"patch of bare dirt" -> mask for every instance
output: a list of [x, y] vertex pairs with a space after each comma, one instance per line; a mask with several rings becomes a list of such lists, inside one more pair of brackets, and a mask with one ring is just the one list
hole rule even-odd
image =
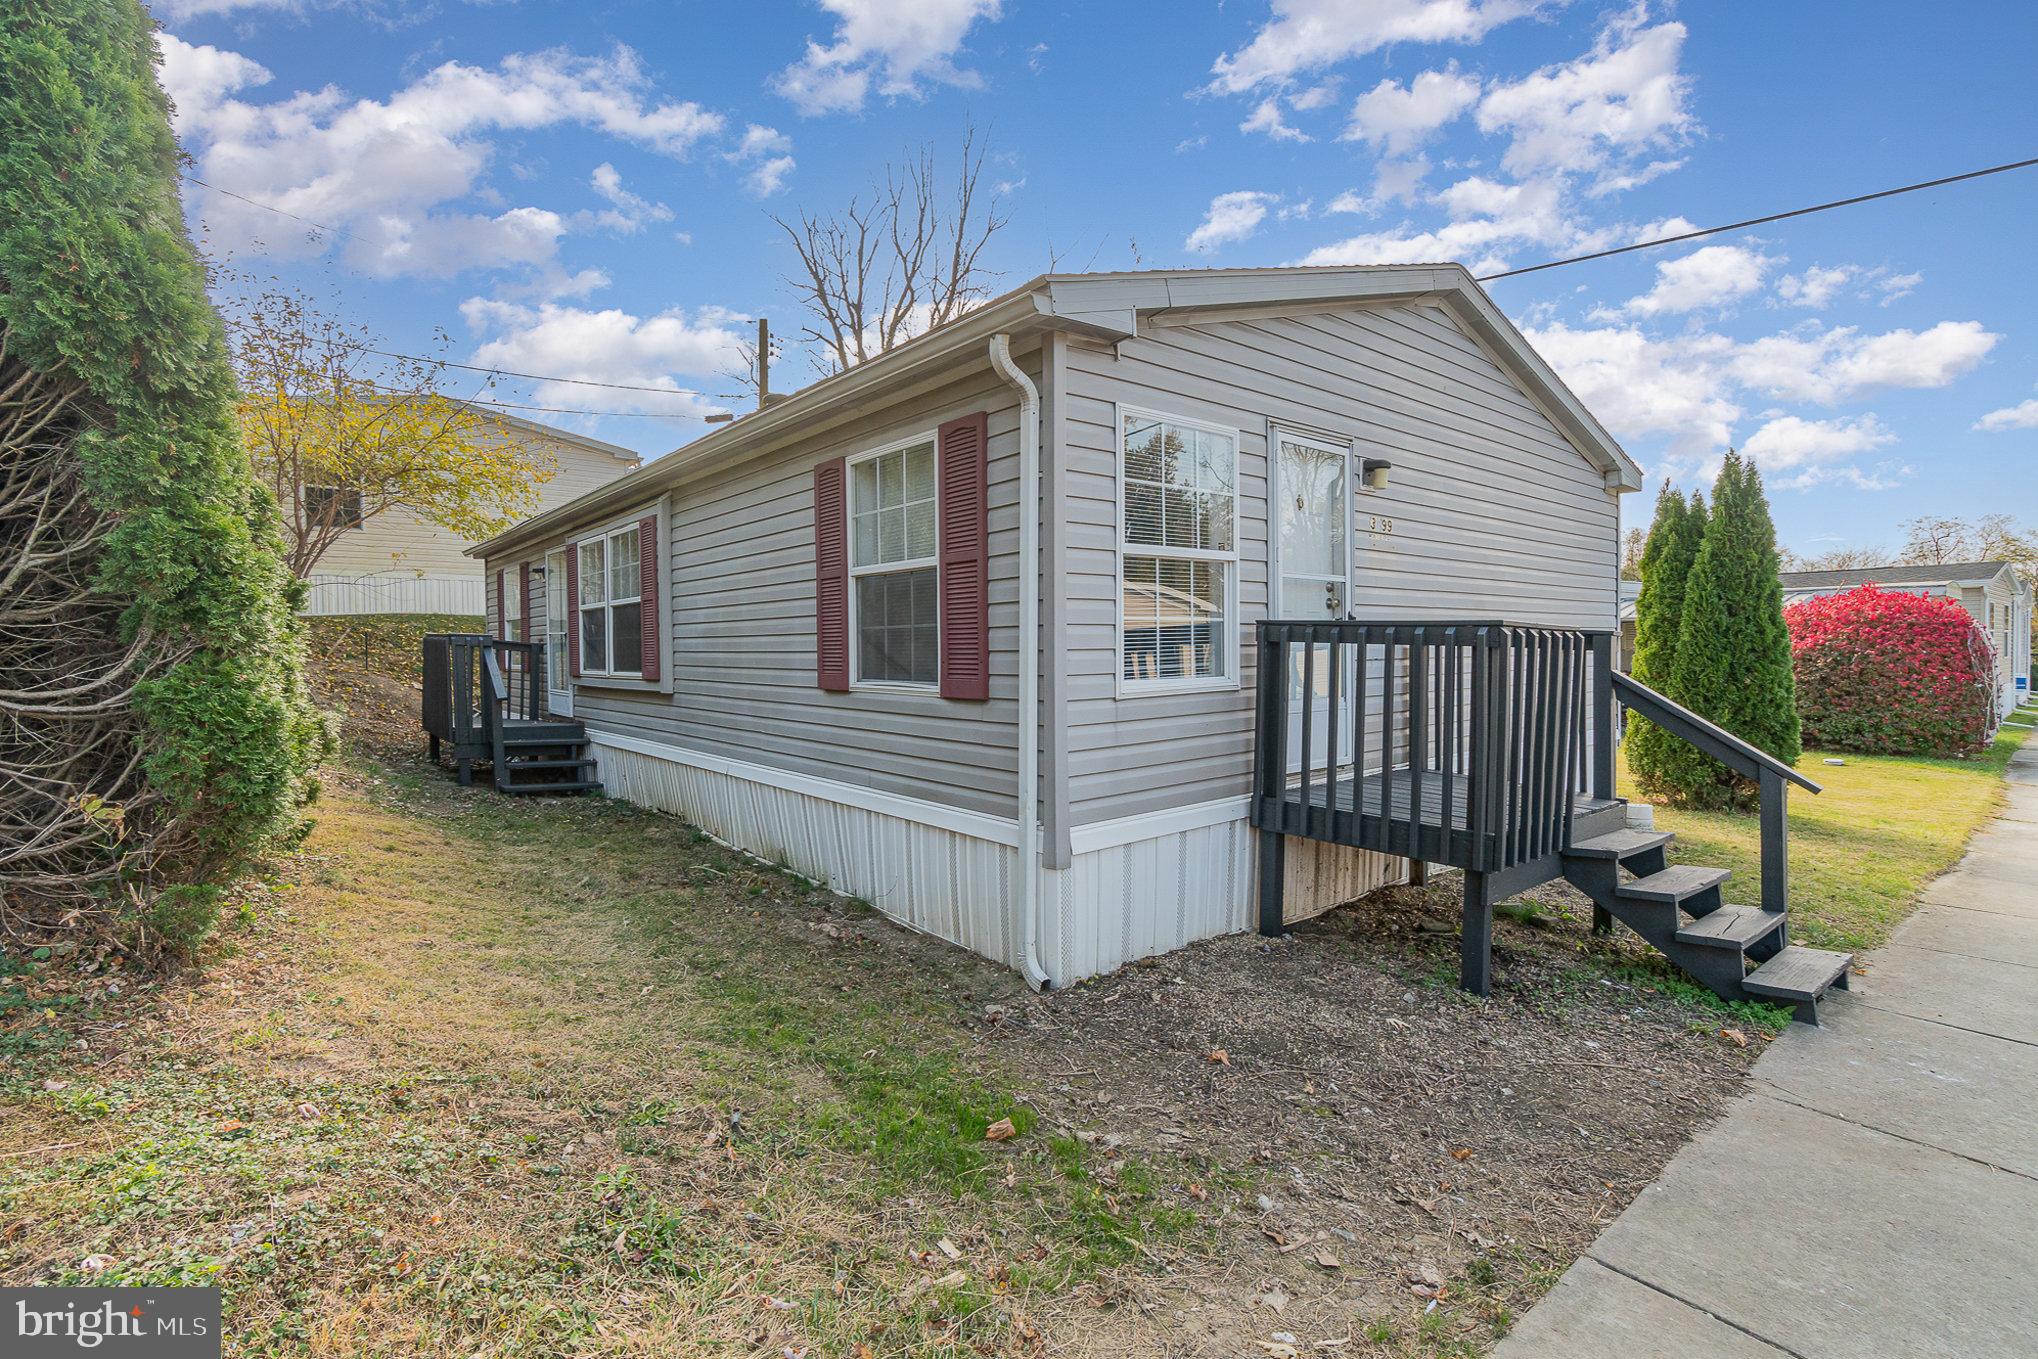
[[1024, 1028], [1003, 1027], [1005, 1052], [1044, 1074], [1046, 1108], [1087, 1135], [1209, 1166], [1213, 1181], [1242, 1186], [1221, 1221], [1214, 1250], [1133, 1285], [1111, 1324], [1086, 1326], [1089, 1353], [1238, 1354], [1282, 1331], [1303, 1345], [1362, 1334], [1367, 1322], [1445, 1312], [1430, 1328], [1481, 1345], [1538, 1295], [1739, 1089], [1761, 1038], [1744, 1047], [1717, 1032], [1736, 1021], [1626, 980], [1608, 966], [1641, 962], [1639, 948], [1591, 941], [1584, 898], [1549, 889], [1544, 924], [1502, 923], [1497, 932], [1495, 996], [1482, 1002], [1455, 990], [1457, 877], [1424, 888], [1395, 888], [1312, 921], [1278, 943], [1242, 936], [1204, 943], [1030, 1005]]

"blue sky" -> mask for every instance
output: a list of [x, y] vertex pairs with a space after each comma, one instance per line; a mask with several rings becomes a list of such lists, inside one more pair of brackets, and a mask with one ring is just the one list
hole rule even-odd
[[[1614, 5], [1527, 0], [1257, 0], [1111, 5], [1001, 0], [754, 0], [750, 3], [327, 0], [155, 0], [180, 135], [199, 179], [333, 231], [194, 187], [186, 202], [210, 249], [246, 270], [291, 279], [402, 348], [524, 371], [669, 388], [673, 396], [504, 380], [496, 399], [636, 415], [542, 417], [655, 454], [700, 436], [752, 315], [792, 332], [798, 312], [782, 279], [794, 261], [768, 214], [832, 208], [922, 143], [952, 154], [969, 119], [988, 132], [1010, 222], [990, 261], [1014, 285], [1059, 259], [1069, 269], [1459, 259], [1483, 273], [2025, 157], [2038, 145], [2038, 7], [2016, 0], [1920, 10], [1912, 4]], [[1493, 294], [1648, 470], [1703, 481], [1730, 440], [1765, 467], [1782, 541], [1801, 550], [1897, 542], [1900, 522], [1920, 513], [2038, 515], [2038, 289], [2029, 269], [2038, 169], [1493, 285]], [[781, 363], [803, 382], [813, 371], [796, 349]]]

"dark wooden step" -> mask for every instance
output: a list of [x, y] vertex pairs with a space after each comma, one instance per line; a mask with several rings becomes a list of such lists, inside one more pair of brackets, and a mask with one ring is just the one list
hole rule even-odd
[[1842, 985], [1853, 958], [1851, 954], [1792, 945], [1782, 950], [1742, 980], [1744, 990], [1761, 997], [1793, 1002], [1814, 1001], [1836, 982]]
[[506, 761], [505, 768], [510, 771], [570, 768], [591, 768], [596, 762], [590, 757], [571, 757], [569, 758], [513, 758]]
[[1719, 886], [1731, 877], [1731, 870], [1689, 865], [1678, 865], [1618, 886], [1615, 890], [1618, 896], [1628, 899], [1678, 904]]
[[581, 779], [564, 781], [518, 783], [497, 783], [497, 790], [506, 794], [556, 794], [601, 791], [602, 785], [599, 781]]
[[1568, 856], [1587, 858], [1620, 860], [1649, 850], [1665, 846], [1675, 839], [1675, 833], [1622, 829], [1575, 843], [1563, 852]]
[[1768, 912], [1755, 908], [1727, 905], [1679, 928], [1676, 935], [1677, 941], [1694, 945], [1742, 950], [1768, 937], [1786, 924], [1787, 916], [1782, 912]]
[[550, 721], [517, 720], [503, 723], [502, 733], [505, 744], [559, 743], [583, 743], [587, 738], [584, 724], [576, 720]]

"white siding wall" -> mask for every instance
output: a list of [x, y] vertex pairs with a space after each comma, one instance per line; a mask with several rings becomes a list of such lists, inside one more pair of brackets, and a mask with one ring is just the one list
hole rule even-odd
[[[1360, 454], [1393, 462], [1389, 490], [1354, 494], [1355, 612], [1364, 617], [1439, 620], [1456, 616], [1611, 629], [1615, 616], [1617, 503], [1601, 476], [1470, 337], [1439, 306], [1396, 306], [1160, 328], [1116, 348], [1076, 345], [1070, 353], [1067, 402], [1069, 824], [1073, 826], [1247, 792], [1251, 741], [1251, 624], [1268, 613], [1267, 421], [1286, 421], [1354, 438]], [[1219, 694], [1116, 697], [1117, 487], [1113, 414], [1117, 401], [1214, 421], [1240, 429], [1240, 687]], [[1391, 536], [1370, 530], [1375, 515], [1393, 520]]]

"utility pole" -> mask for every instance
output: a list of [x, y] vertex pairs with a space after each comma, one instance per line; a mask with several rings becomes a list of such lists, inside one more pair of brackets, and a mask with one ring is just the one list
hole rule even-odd
[[756, 359], [758, 396], [758, 409], [762, 410], [770, 404], [771, 396], [769, 386], [770, 352], [770, 338], [767, 318], [759, 317], [757, 321]]

